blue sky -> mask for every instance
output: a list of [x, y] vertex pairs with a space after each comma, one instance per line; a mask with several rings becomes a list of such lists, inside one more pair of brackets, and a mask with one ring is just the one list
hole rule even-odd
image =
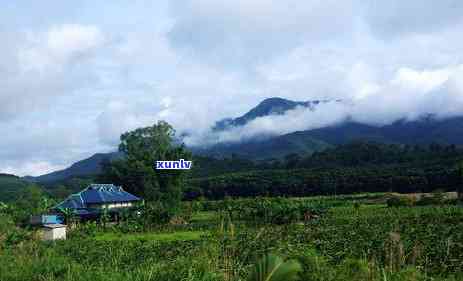
[[218, 136], [212, 139], [236, 140], [262, 133], [280, 134], [323, 126], [338, 122], [347, 116], [366, 123], [383, 124], [402, 118], [414, 119], [425, 113], [433, 113], [443, 118], [463, 113], [463, 38], [463, 2], [458, 0], [428, 1], [369, 1], [351, 0], [347, 1], [191, 0], [148, 1], [4, 1], [0, 9], [0, 129], [3, 133], [0, 143], [0, 172], [37, 175], [65, 167], [94, 153], [115, 150], [120, 133], [165, 119], [181, 132], [191, 132], [191, 144], [206, 142], [210, 135], [209, 128], [217, 119], [240, 115], [265, 98], [275, 96], [298, 100], [323, 99], [342, 99], [349, 102], [341, 105], [327, 104], [312, 112], [300, 108], [283, 116], [262, 118], [243, 128]]

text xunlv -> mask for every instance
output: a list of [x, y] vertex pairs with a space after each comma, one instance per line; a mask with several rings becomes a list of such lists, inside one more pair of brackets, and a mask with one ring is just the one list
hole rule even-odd
[[192, 161], [188, 161], [183, 159], [181, 159], [177, 161], [156, 161], [156, 169], [160, 170], [164, 169], [183, 170], [188, 170], [190, 169], [192, 165]]

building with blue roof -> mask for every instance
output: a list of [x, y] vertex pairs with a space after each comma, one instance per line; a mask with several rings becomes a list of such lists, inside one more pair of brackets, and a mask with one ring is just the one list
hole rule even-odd
[[110, 213], [114, 213], [127, 208], [133, 207], [135, 203], [140, 202], [142, 199], [125, 191], [122, 187], [111, 184], [91, 184], [79, 193], [73, 194], [57, 205], [52, 209], [63, 213], [70, 209], [73, 214], [83, 218], [88, 218], [97, 216], [105, 210]]

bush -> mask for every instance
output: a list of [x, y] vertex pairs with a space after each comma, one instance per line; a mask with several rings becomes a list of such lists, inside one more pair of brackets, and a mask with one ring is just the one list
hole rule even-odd
[[164, 203], [159, 201], [155, 201], [145, 205], [142, 214], [142, 218], [145, 223], [149, 223], [151, 225], [160, 225], [169, 223], [174, 216], [179, 212], [178, 208], [173, 208]]
[[443, 202], [442, 198], [434, 196], [424, 196], [421, 198], [416, 203], [416, 205], [420, 206], [435, 205], [439, 205], [444, 203], [444, 200]]
[[413, 206], [416, 204], [416, 200], [414, 198], [403, 196], [394, 196], [387, 199], [386, 203], [388, 207], [394, 207], [409, 206]]
[[301, 280], [310, 280], [314, 281], [331, 280], [334, 278], [335, 272], [332, 270], [333, 266], [329, 264], [325, 257], [319, 255], [312, 249], [307, 249], [303, 254], [298, 256], [298, 260], [302, 266], [302, 271], [300, 274]]

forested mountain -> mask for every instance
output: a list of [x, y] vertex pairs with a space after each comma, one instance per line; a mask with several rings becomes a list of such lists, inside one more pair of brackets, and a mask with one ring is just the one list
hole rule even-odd
[[321, 151], [331, 146], [329, 143], [315, 138], [303, 132], [296, 132], [289, 134], [266, 139], [254, 139], [246, 141], [234, 143], [221, 143], [205, 148], [192, 148], [193, 152], [199, 155], [222, 158], [225, 157], [229, 157], [235, 154], [243, 158], [254, 160], [261, 160], [275, 158], [282, 158], [287, 155], [293, 153], [304, 155], [310, 154], [317, 151]]
[[[310, 154], [326, 148], [359, 140], [375, 141], [385, 143], [408, 144], [420, 144], [427, 145], [433, 143], [463, 145], [463, 117], [456, 117], [444, 119], [437, 119], [429, 115], [413, 121], [401, 120], [382, 126], [376, 126], [354, 122], [347, 120], [342, 123], [317, 129], [295, 132], [279, 136], [263, 139], [259, 138], [231, 143], [220, 143], [206, 147], [192, 147], [193, 151], [198, 154], [215, 157], [228, 157], [234, 154], [250, 159], [257, 160], [272, 158], [280, 158], [292, 153], [303, 154]], [[234, 127], [243, 126], [257, 118], [276, 114], [280, 115], [298, 106], [307, 107], [313, 110], [321, 103], [329, 102], [329, 100], [300, 102], [277, 98], [270, 98], [263, 101], [241, 117], [225, 119], [216, 123], [214, 130], [226, 130]]]
[[431, 118], [425, 118], [414, 121], [397, 121], [392, 124], [378, 127], [354, 122], [347, 122], [337, 125], [311, 130], [296, 132], [262, 140], [251, 140], [243, 142], [231, 143], [221, 143], [202, 149], [195, 148], [194, 152], [207, 156], [220, 157], [230, 156], [234, 154], [247, 158], [255, 160], [271, 158], [280, 158], [288, 154], [294, 153], [303, 154], [310, 154], [314, 152], [321, 151], [326, 148], [355, 141], [374, 141], [383, 143], [406, 144], [413, 145], [417, 144], [426, 145], [433, 143], [437, 143], [445, 145], [455, 144], [456, 145], [463, 145], [463, 117], [448, 118], [450, 119], [439, 120]]
[[[378, 127], [349, 121], [333, 126], [310, 130], [295, 132], [279, 136], [262, 139], [254, 139], [232, 143], [220, 143], [206, 147], [190, 147], [196, 156], [223, 158], [242, 158], [257, 161], [268, 160], [267, 163], [282, 159], [288, 155], [295, 154], [304, 157], [313, 153], [354, 141], [373, 141], [390, 144], [427, 145], [434, 143], [448, 145], [453, 144], [457, 146], [463, 145], [463, 117], [457, 117], [445, 119], [436, 119], [430, 116], [413, 121], [401, 120], [388, 125]], [[309, 101], [305, 102], [288, 100], [280, 98], [270, 98], [263, 101], [244, 115], [237, 118], [230, 118], [217, 122], [213, 130], [222, 131], [238, 126], [242, 126], [255, 119], [263, 116], [284, 114], [286, 112], [299, 106], [315, 109], [318, 104], [329, 101]], [[26, 180], [44, 183], [51, 183], [77, 177], [95, 176], [101, 172], [102, 163], [123, 156], [115, 152], [106, 154], [98, 153], [87, 159], [77, 162], [66, 169], [37, 177], [27, 177]]]
[[344, 144], [356, 140], [371, 140], [386, 143], [409, 144], [429, 144], [433, 143], [448, 144], [463, 145], [463, 117], [456, 117], [440, 120], [432, 118], [424, 118], [414, 121], [409, 121], [401, 120], [388, 125], [378, 127], [354, 122], [347, 122], [340, 125], [305, 131], [304, 134], [316, 139], [335, 145]]

